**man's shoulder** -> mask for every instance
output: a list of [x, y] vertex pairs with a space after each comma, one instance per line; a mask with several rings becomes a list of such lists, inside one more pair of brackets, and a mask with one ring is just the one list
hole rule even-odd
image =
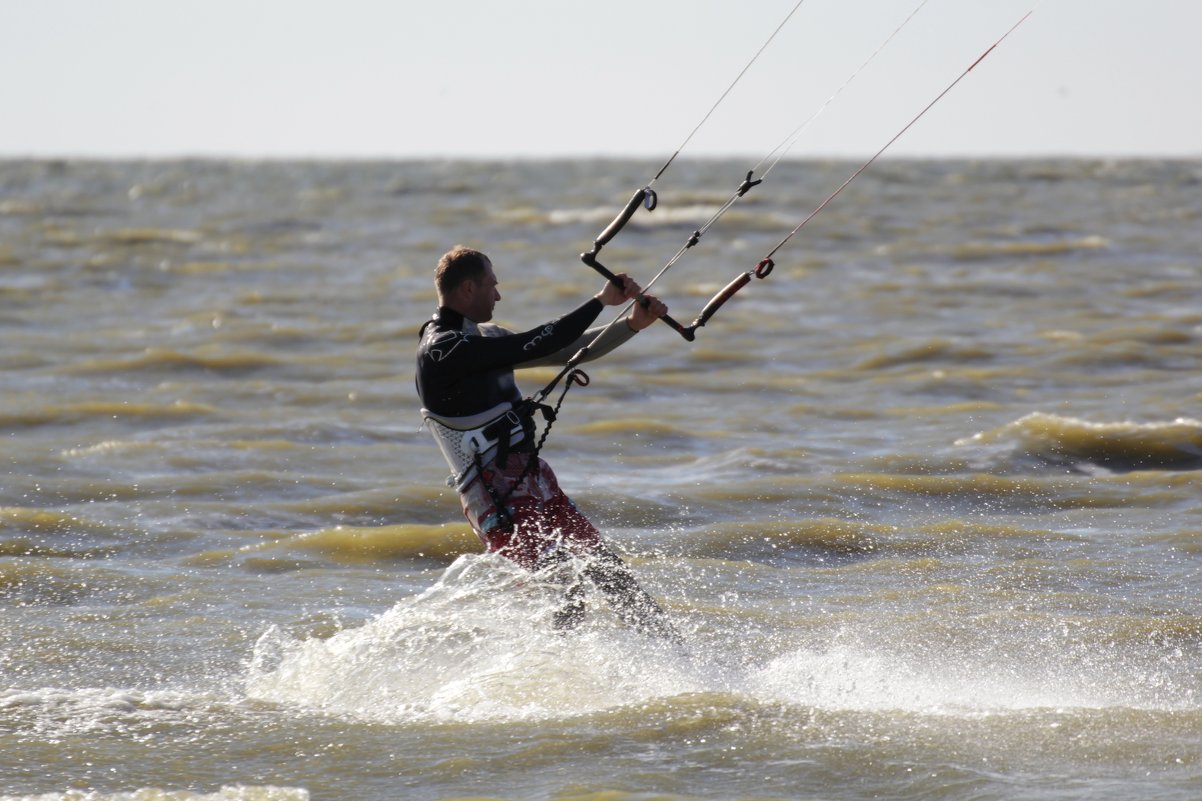
[[511, 335], [515, 332], [497, 324], [489, 323], [483, 323], [478, 325], [479, 335], [487, 337], [497, 337]]
[[444, 324], [437, 320], [432, 320], [423, 327], [422, 334], [419, 344], [423, 347], [454, 340], [466, 340], [474, 336], [493, 338], [512, 335], [514, 332], [502, 326], [489, 323], [479, 324], [468, 322], [461, 326], [454, 327]]
[[459, 328], [453, 328], [437, 324], [429, 326], [425, 331], [419, 345], [419, 357], [426, 355], [435, 362], [444, 362], [461, 350], [470, 351], [473, 337], [495, 338], [511, 335], [513, 332], [501, 326], [487, 323], [483, 324], [472, 323]]
[[423, 326], [422, 333], [418, 346], [418, 357], [427, 356], [435, 362], [443, 361], [455, 350], [465, 342], [467, 333], [457, 328], [452, 328], [442, 324], [436, 319]]

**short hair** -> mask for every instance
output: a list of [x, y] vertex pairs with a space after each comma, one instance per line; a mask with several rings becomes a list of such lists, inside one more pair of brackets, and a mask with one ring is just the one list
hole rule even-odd
[[487, 256], [481, 252], [462, 245], [457, 245], [440, 258], [435, 275], [435, 284], [440, 297], [446, 297], [466, 280], [481, 281], [489, 261]]

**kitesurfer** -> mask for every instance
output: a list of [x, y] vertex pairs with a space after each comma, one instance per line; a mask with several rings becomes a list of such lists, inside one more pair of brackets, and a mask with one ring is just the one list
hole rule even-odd
[[514, 381], [514, 368], [564, 364], [586, 344], [592, 360], [615, 349], [667, 312], [665, 305], [652, 295], [634, 306], [624, 322], [609, 326], [597, 342], [601, 329], [586, 330], [604, 308], [641, 296], [638, 284], [625, 273], [568, 314], [518, 334], [489, 322], [501, 296], [492, 262], [484, 253], [458, 245], [440, 258], [435, 277], [439, 308], [433, 318], [422, 326], [417, 354], [416, 382], [424, 419], [453, 471], [448, 483], [457, 489], [466, 518], [489, 552], [495, 552], [534, 572], [570, 563], [576, 566], [567, 584], [564, 603], [554, 616], [554, 626], [565, 629], [577, 626], [585, 614], [583, 574], [603, 593], [622, 620], [648, 633], [680, 639], [660, 606], [641, 588], [624, 562], [602, 540], [598, 531], [563, 492], [551, 468], [538, 456], [535, 438], [534, 405], [524, 400]]

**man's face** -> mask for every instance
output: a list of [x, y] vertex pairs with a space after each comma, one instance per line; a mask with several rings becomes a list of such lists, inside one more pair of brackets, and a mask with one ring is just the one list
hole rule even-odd
[[469, 287], [469, 309], [465, 316], [476, 322], [487, 322], [491, 320], [496, 302], [500, 300], [501, 296], [498, 290], [498, 281], [490, 261], [486, 261], [485, 270], [478, 282], [470, 281], [466, 282]]

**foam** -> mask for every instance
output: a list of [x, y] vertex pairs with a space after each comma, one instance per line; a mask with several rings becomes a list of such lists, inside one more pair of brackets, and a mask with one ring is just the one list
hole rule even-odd
[[389, 723], [420, 721], [466, 723], [557, 720], [713, 693], [769, 704], [785, 704], [837, 712], [885, 711], [962, 716], [1050, 709], [1193, 709], [1197, 699], [1166, 679], [1172, 666], [1115, 662], [1107, 649], [1065, 641], [1047, 642], [1021, 655], [984, 643], [979, 652], [966, 643], [927, 644], [939, 632], [925, 628], [923, 617], [883, 622], [851, 621], [846, 632], [830, 639], [812, 632], [804, 647], [783, 641], [798, 632], [749, 632], [688, 629], [688, 620], [676, 619], [690, 645], [682, 649], [663, 645], [621, 626], [599, 600], [591, 599], [589, 618], [580, 630], [560, 635], [547, 624], [558, 594], [554, 588], [492, 556], [463, 556], [428, 591], [400, 603], [362, 627], [342, 631], [327, 639], [296, 640], [273, 627], [259, 639], [247, 677], [246, 692], [251, 698], [316, 713]]

